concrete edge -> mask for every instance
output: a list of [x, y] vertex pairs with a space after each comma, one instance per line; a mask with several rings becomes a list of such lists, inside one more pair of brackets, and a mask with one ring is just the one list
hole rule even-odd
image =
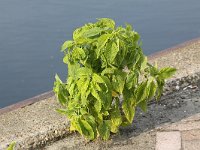
[[24, 107], [32, 104], [39, 101], [44, 100], [53, 96], [54, 95], [53, 91], [50, 91], [43, 93], [39, 95], [33, 97], [22, 101], [16, 103], [5, 107], [0, 109], [0, 115], [2, 115], [6, 113], [17, 109], [22, 108]]
[[182, 49], [183, 48], [193, 44], [199, 41], [200, 41], [200, 40], [199, 36], [198, 38], [195, 38], [184, 42], [171, 47], [160, 51], [156, 52], [152, 54], [148, 55], [148, 60], [152, 60], [165, 55], [171, 52], [177, 51], [181, 51]]
[[[1, 115], [10, 111], [16, 110], [16, 109], [25, 107], [26, 106], [30, 105], [41, 100], [43, 100], [53, 96], [54, 95], [53, 91], [49, 91], [44, 93], [28, 99], [21, 101], [11, 105], [5, 107], [0, 109], [0, 115]], [[174, 51], [180, 51], [181, 49], [182, 48], [195, 43], [198, 41], [200, 41], [200, 38], [195, 38], [191, 40], [190, 40], [174, 46], [170, 48], [162, 50], [153, 54], [149, 55], [148, 58], [150, 60], [152, 60], [167, 54]]]

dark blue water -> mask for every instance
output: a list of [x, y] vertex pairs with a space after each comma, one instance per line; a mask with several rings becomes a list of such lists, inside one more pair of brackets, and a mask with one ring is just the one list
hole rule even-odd
[[71, 39], [72, 31], [77, 27], [89, 22], [94, 22], [95, 18], [108, 17], [112, 18], [117, 21], [117, 25], [121, 25], [127, 22], [133, 25], [136, 31], [140, 32], [144, 51], [147, 55], [166, 48], [170, 47], [187, 40], [200, 36], [200, 0], [141, 0], [90, 0], [58, 0], [60, 1], [52, 0], [19, 0], [0, 0], [0, 108], [9, 105], [52, 89], [55, 73], [58, 73], [64, 80], [67, 72], [66, 66], [62, 62], [62, 54], [59, 50], [62, 43], [67, 39]]

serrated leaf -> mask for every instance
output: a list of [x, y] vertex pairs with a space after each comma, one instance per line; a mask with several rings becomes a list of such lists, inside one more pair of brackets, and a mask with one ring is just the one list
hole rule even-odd
[[56, 109], [57, 112], [64, 115], [67, 115], [67, 117], [71, 118], [71, 117], [76, 115], [75, 110], [61, 109]]
[[74, 60], [79, 59], [80, 60], [85, 58], [86, 56], [85, 51], [81, 48], [77, 47], [73, 49], [72, 53], [72, 57]]
[[175, 68], [167, 67], [166, 68], [162, 68], [159, 72], [159, 74], [160, 78], [165, 79], [169, 78], [170, 77], [174, 74], [175, 74], [176, 70]]
[[106, 93], [103, 91], [99, 93], [99, 94], [101, 98], [103, 107], [105, 110], [109, 110], [112, 102], [112, 95], [110, 91]]
[[73, 46], [73, 41], [65, 41], [61, 47], [61, 51], [63, 51], [67, 49], [68, 48], [69, 48]]
[[73, 38], [76, 42], [80, 40], [82, 37], [83, 39], [83, 35], [84, 33], [92, 28], [93, 28], [93, 26], [88, 24], [85, 25], [81, 27], [76, 29], [73, 33]]
[[84, 135], [85, 136], [90, 140], [93, 140], [95, 137], [93, 129], [89, 123], [85, 120], [80, 119], [79, 122], [82, 132]]
[[101, 35], [98, 39], [98, 42], [96, 52], [97, 58], [100, 56], [102, 48], [104, 47], [108, 40], [111, 36], [111, 34], [105, 34]]
[[124, 113], [126, 117], [130, 124], [131, 123], [132, 123], [135, 113], [135, 108], [130, 106], [129, 103], [129, 101], [123, 101], [122, 108]]
[[110, 136], [110, 127], [109, 122], [104, 121], [99, 125], [98, 130], [98, 131], [100, 135], [103, 140], [108, 140]]
[[83, 33], [83, 37], [87, 37], [87, 38], [95, 36], [99, 34], [103, 31], [103, 29], [98, 27], [93, 27], [95, 28], [90, 28], [92, 29], [87, 30]]
[[127, 76], [126, 82], [126, 86], [129, 90], [130, 89], [136, 85], [137, 85], [138, 75], [139, 74], [135, 71], [136, 72], [131, 71]]
[[70, 63], [69, 62], [69, 56], [67, 55], [65, 55], [63, 59], [63, 62], [66, 64]]
[[122, 71], [118, 70], [117, 71], [116, 69], [115, 74], [112, 78], [113, 78], [112, 83], [114, 90], [120, 93], [121, 95], [124, 88], [126, 76], [126, 73]]
[[144, 82], [140, 83], [136, 90], [136, 95], [137, 103], [139, 103], [144, 100], [148, 98], [148, 94], [149, 90], [147, 86], [147, 81], [142, 81]]
[[77, 71], [77, 75], [78, 77], [85, 76], [89, 76], [93, 74], [91, 73], [93, 73], [91, 68], [86, 67], [82, 67], [78, 69]]
[[150, 99], [154, 96], [155, 96], [157, 88], [157, 83], [156, 85], [154, 81], [150, 81], [152, 82], [149, 84], [149, 92], [148, 99]]
[[53, 89], [57, 97], [59, 102], [61, 105], [65, 105], [68, 101], [68, 98], [69, 94], [67, 88], [66, 90], [66, 85], [62, 82], [58, 75], [56, 74], [55, 78], [56, 80], [54, 83], [54, 87]]
[[88, 100], [87, 100], [89, 93], [90, 95], [90, 91], [89, 86], [90, 82], [91, 81], [87, 80], [83, 83], [81, 90], [81, 101], [83, 106], [85, 106], [88, 102]]
[[101, 75], [110, 74], [114, 74], [114, 73], [116, 69], [114, 68], [106, 68], [102, 71]]
[[125, 115], [125, 116], [129, 123], [132, 123], [135, 113], [135, 105], [136, 101], [133, 95], [129, 90], [125, 89], [124, 88], [123, 95], [124, 100], [122, 104], [122, 109]]
[[94, 72], [92, 78], [94, 82], [100, 83], [104, 83], [105, 85], [105, 83], [101, 76], [95, 73]]
[[93, 130], [94, 134], [94, 138], [98, 137], [97, 136], [97, 125], [95, 119], [92, 115], [89, 115], [88, 117], [88, 114], [86, 118], [85, 116], [85, 120], [89, 123]]
[[97, 112], [100, 112], [102, 107], [101, 99], [97, 91], [96, 91], [94, 87], [91, 87], [91, 93], [96, 99], [94, 103], [94, 106]]
[[157, 101], [159, 98], [160, 100], [161, 95], [163, 91], [164, 83], [165, 85], [165, 80], [161, 78], [157, 77], [156, 79], [157, 85], [158, 87], [156, 93], [157, 91], [156, 96]]
[[74, 91], [75, 89], [76, 83], [72, 83], [69, 88], [69, 93], [70, 95], [74, 95]]
[[147, 66], [147, 59], [146, 55], [143, 59], [142, 63], [141, 64], [141, 70], [144, 70]]
[[141, 101], [138, 105], [142, 110], [142, 111], [146, 112], [147, 110], [147, 102], [148, 101], [145, 100]]
[[111, 116], [111, 121], [112, 123], [111, 128], [111, 132], [116, 133], [117, 133], [120, 125], [121, 125], [122, 121], [121, 113], [119, 107], [119, 103], [120, 102], [116, 103], [115, 107], [113, 108], [110, 114]]
[[100, 21], [98, 23], [110, 28], [113, 29], [115, 28], [115, 24], [114, 20], [107, 18], [102, 18], [98, 19]]
[[73, 77], [71, 78], [76, 79], [77, 77], [77, 70], [80, 68], [80, 64], [76, 63], [69, 63], [68, 66], [68, 76]]
[[16, 142], [11, 142], [6, 150], [14, 150], [14, 148], [16, 144]]
[[119, 39], [117, 39], [116, 42], [111, 42], [113, 43], [110, 42], [107, 46], [105, 51], [105, 55], [107, 59], [108, 62], [113, 63], [115, 58], [117, 55], [119, 51]]

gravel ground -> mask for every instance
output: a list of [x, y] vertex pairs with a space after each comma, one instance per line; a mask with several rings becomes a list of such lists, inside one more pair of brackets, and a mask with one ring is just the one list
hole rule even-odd
[[105, 142], [99, 139], [93, 142], [88, 142], [82, 137], [78, 134], [74, 133], [67, 137], [59, 141], [55, 142], [47, 146], [43, 149], [50, 150], [54, 150], [77, 149], [85, 149], [89, 150], [98, 149], [105, 149], [118, 150], [122, 149], [141, 150], [151, 150], [155, 149], [156, 128], [164, 125], [174, 123], [198, 113], [200, 113], [200, 82], [195, 85], [186, 87], [185, 89], [162, 97], [162, 99], [158, 102], [152, 101], [148, 108], [148, 112], [144, 113], [139, 109], [137, 111], [134, 122], [133, 122], [132, 126], [120, 129], [120, 132], [116, 135], [112, 135], [112, 137], [109, 141]]

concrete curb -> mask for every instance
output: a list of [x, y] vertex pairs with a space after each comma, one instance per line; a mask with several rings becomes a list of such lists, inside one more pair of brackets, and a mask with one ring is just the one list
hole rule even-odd
[[25, 107], [26, 106], [30, 105], [34, 103], [48, 98], [53, 96], [54, 95], [53, 91], [49, 91], [44, 93], [43, 93], [34, 97], [24, 100], [14, 104], [8, 106], [0, 109], [0, 115], [4, 115], [3, 114], [8, 112], [11, 111], [21, 108]]

